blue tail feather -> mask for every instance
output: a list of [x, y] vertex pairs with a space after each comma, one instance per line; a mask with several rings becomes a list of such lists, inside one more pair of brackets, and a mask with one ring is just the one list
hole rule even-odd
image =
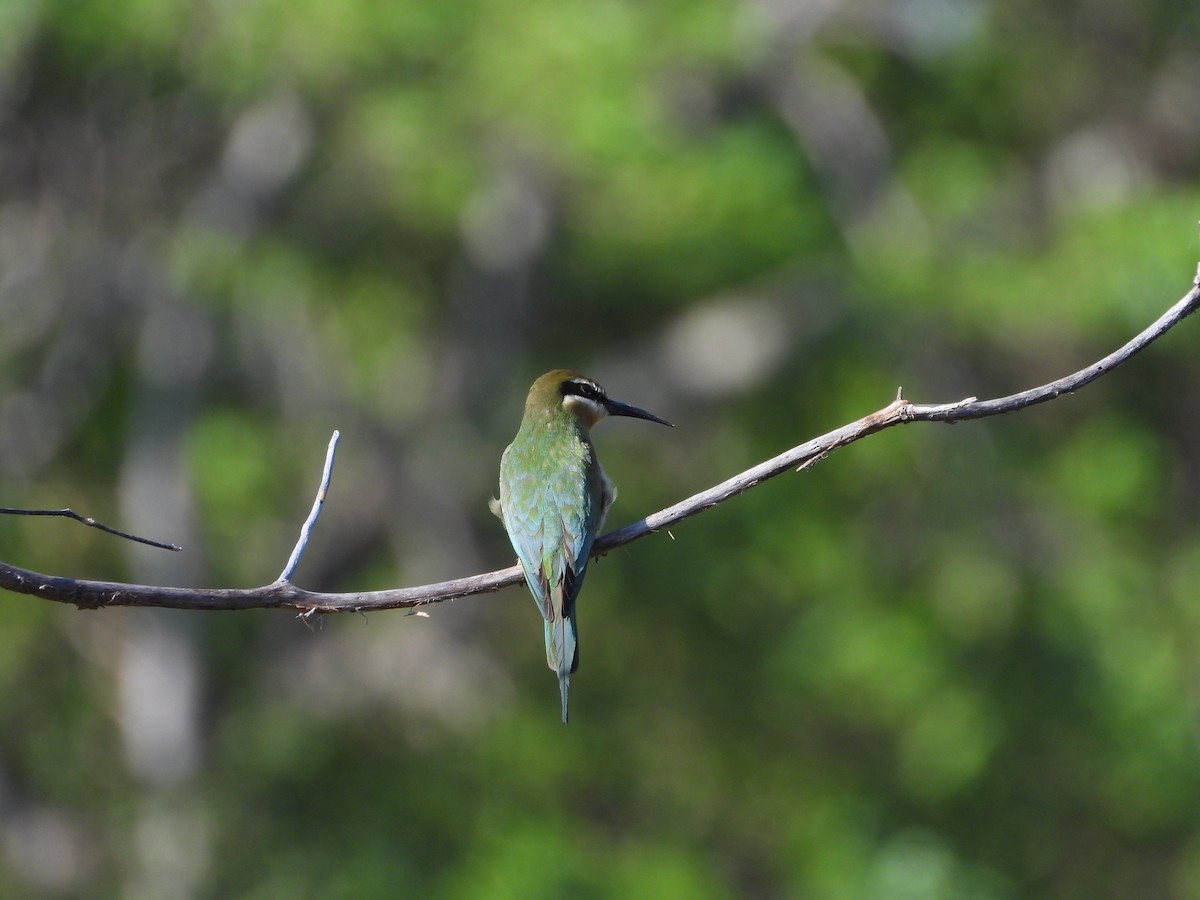
[[571, 613], [555, 620], [544, 622], [548, 666], [559, 678], [562, 707], [562, 717], [564, 724], [568, 719], [568, 705], [569, 677], [578, 665], [577, 629], [574, 615]]

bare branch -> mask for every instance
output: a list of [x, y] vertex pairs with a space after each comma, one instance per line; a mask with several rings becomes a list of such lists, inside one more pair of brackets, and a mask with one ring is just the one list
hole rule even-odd
[[[328, 487], [337, 435], [330, 443], [322, 485], [291, 561], [278, 582], [253, 589], [189, 589], [77, 580], [31, 572], [0, 562], [0, 588], [87, 608], [111, 606], [138, 606], [209, 610], [237, 610], [261, 608], [286, 608], [305, 614], [408, 608], [496, 590], [522, 581], [520, 566], [440, 583], [384, 591], [353, 593], [324, 593], [302, 590], [286, 580], [304, 549]], [[914, 404], [899, 395], [887, 406], [856, 421], [793, 448], [696, 495], [600, 538], [593, 549], [598, 556], [691, 517], [787, 470], [806, 468], [831, 452], [891, 426], [918, 421], [951, 423], [1016, 411], [1076, 391], [1130, 359], [1200, 307], [1200, 268], [1191, 290], [1155, 322], [1121, 348], [1080, 371], [1047, 384], [1006, 397], [981, 401], [973, 397], [947, 404]]]
[[300, 536], [286, 565], [276, 582], [288, 582], [293, 576], [310, 539], [312, 530], [321, 511], [329, 489], [336, 450], [340, 437], [339, 431], [334, 430], [329, 443], [321, 482], [308, 517], [302, 527]]
[[794, 467], [805, 468], [833, 451], [891, 426], [915, 421], [955, 422], [1012, 412], [1073, 392], [1120, 365], [1142, 350], [1200, 307], [1200, 271], [1199, 267], [1192, 289], [1150, 326], [1120, 348], [1097, 362], [1077, 372], [1042, 386], [1001, 398], [981, 401], [973, 397], [947, 404], [914, 404], [897, 394], [897, 399], [887, 406], [861, 419], [791, 449], [710, 489], [598, 539], [595, 552], [605, 552], [703, 511], [773, 476]]
[[91, 527], [125, 539], [162, 549], [177, 551], [183, 550], [180, 546], [172, 543], [165, 543], [127, 533], [106, 525], [90, 517], [84, 516], [68, 508], [53, 509], [0, 508], [0, 514], [27, 516], [49, 516], [69, 518]]

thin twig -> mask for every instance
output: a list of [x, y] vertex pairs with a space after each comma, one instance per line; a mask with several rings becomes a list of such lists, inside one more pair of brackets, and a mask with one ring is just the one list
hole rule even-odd
[[182, 550], [181, 546], [171, 543], [165, 543], [124, 532], [106, 525], [90, 517], [84, 516], [68, 508], [54, 510], [46, 509], [0, 508], [0, 514], [27, 516], [49, 516], [69, 518], [91, 527], [128, 540], [163, 549], [174, 551]]
[[[899, 395], [890, 404], [858, 420], [798, 446], [672, 506], [599, 538], [592, 553], [600, 555], [696, 515], [776, 475], [808, 464], [840, 448], [891, 426], [920, 421], [954, 422], [1011, 412], [1073, 392], [1127, 361], [1200, 307], [1200, 268], [1191, 290], [1150, 326], [1118, 350], [1082, 370], [1042, 386], [1002, 398], [980, 401], [974, 398], [943, 404], [914, 404]], [[521, 581], [523, 576], [517, 564], [505, 569], [429, 585], [372, 592], [346, 593], [309, 592], [284, 580], [257, 588], [204, 590], [76, 580], [37, 573], [0, 563], [0, 588], [88, 608], [111, 606], [136, 606], [210, 610], [237, 610], [261, 608], [286, 608], [305, 614], [417, 607], [454, 598], [494, 591]], [[332, 464], [332, 452], [327, 457], [327, 471]], [[319, 500], [327, 486], [324, 480]]]
[[329, 489], [336, 450], [340, 437], [339, 431], [334, 430], [328, 445], [321, 482], [308, 517], [304, 523], [298, 540], [287, 563], [276, 582], [288, 582], [294, 574], [307, 547], [314, 526], [320, 514]]

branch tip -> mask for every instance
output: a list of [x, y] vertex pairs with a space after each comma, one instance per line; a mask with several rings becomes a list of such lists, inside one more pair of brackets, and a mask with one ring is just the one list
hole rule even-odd
[[162, 542], [142, 537], [110, 527], [91, 517], [81, 515], [69, 508], [50, 509], [0, 508], [0, 514], [31, 516], [52, 516], [72, 519], [85, 525], [121, 538], [153, 547], [177, 552], [182, 550], [181, 546], [171, 543]]

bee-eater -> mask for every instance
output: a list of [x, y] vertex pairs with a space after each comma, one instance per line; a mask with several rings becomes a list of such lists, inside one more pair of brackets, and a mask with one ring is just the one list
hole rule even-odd
[[607, 415], [635, 417], [671, 426], [667, 421], [644, 410], [609, 398], [597, 383], [573, 371], [558, 368], [539, 377], [529, 391], [519, 432], [502, 456], [499, 484], [500, 501], [491, 503], [492, 511], [501, 518], [544, 622], [547, 664], [559, 676], [562, 722], [568, 721], [569, 678], [579, 665], [575, 603], [587, 568], [593, 542], [617, 493], [599, 463], [589, 430]]

